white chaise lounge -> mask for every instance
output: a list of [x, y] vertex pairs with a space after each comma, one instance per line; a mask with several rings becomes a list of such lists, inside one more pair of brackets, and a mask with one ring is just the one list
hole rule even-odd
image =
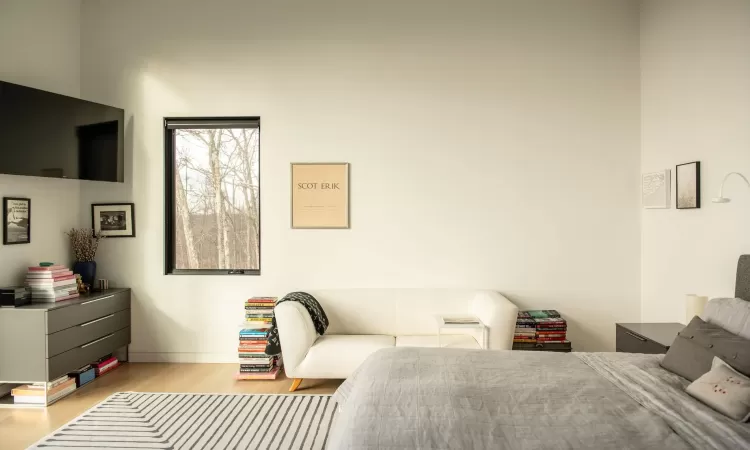
[[[323, 337], [317, 334], [307, 310], [297, 302], [283, 302], [275, 308], [286, 376], [294, 379], [290, 392], [296, 390], [303, 378], [330, 379], [346, 379], [371, 354], [379, 349], [397, 346], [434, 347], [438, 345], [438, 328], [435, 316], [443, 314], [475, 315], [486, 325], [489, 349], [511, 349], [517, 313], [517, 307], [498, 292], [482, 290], [430, 289], [347, 289], [335, 290], [307, 291], [318, 300], [329, 318], [330, 325]], [[482, 333], [473, 329], [444, 329], [440, 341], [441, 347], [464, 348], [481, 348]]]

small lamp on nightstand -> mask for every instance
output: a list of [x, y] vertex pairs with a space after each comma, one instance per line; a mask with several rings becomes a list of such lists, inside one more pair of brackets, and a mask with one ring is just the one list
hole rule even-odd
[[708, 297], [704, 296], [700, 296], [693, 294], [688, 294], [686, 297], [686, 324], [690, 322], [695, 316], [701, 316], [703, 312], [708, 301]]
[[733, 175], [737, 175], [738, 176], [745, 181], [749, 188], [750, 186], [750, 181], [742, 174], [738, 172], [729, 172], [725, 177], [722, 183], [719, 193], [718, 197], [713, 198], [712, 201], [714, 203], [728, 203], [732, 200], [728, 197], [724, 197], [723, 192], [724, 186], [729, 177]]

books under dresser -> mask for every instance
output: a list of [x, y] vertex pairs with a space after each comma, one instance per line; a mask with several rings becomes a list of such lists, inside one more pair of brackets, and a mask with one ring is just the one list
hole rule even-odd
[[83, 295], [79, 298], [52, 303], [39, 303], [13, 308], [0, 308], [0, 328], [2, 335], [0, 342], [0, 407], [13, 402], [5, 394], [9, 389], [22, 383], [42, 383], [56, 380], [106, 356], [117, 352], [126, 355], [131, 338], [131, 294], [130, 289], [110, 289], [106, 291]]

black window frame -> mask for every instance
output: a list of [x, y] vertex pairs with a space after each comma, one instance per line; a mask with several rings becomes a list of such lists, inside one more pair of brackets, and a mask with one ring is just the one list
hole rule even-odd
[[[261, 275], [262, 262], [261, 241], [261, 162], [260, 139], [258, 154], [258, 269], [175, 269], [175, 229], [176, 223], [175, 216], [176, 212], [175, 197], [175, 129], [180, 128], [200, 129], [223, 128], [244, 128], [257, 128], [259, 140], [261, 129], [259, 116], [241, 116], [239, 117], [163, 117], [165, 158], [164, 165], [164, 198], [165, 202], [164, 211], [164, 236], [165, 240], [164, 269], [164, 275], [246, 275], [257, 276]], [[257, 126], [247, 126], [247, 124], [257, 122]]]

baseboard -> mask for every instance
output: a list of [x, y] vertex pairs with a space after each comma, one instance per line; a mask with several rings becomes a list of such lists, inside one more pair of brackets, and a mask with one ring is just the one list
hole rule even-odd
[[238, 363], [238, 357], [236, 353], [232, 354], [228, 353], [210, 353], [180, 352], [141, 352], [129, 351], [129, 362], [157, 362], [180, 363]]

